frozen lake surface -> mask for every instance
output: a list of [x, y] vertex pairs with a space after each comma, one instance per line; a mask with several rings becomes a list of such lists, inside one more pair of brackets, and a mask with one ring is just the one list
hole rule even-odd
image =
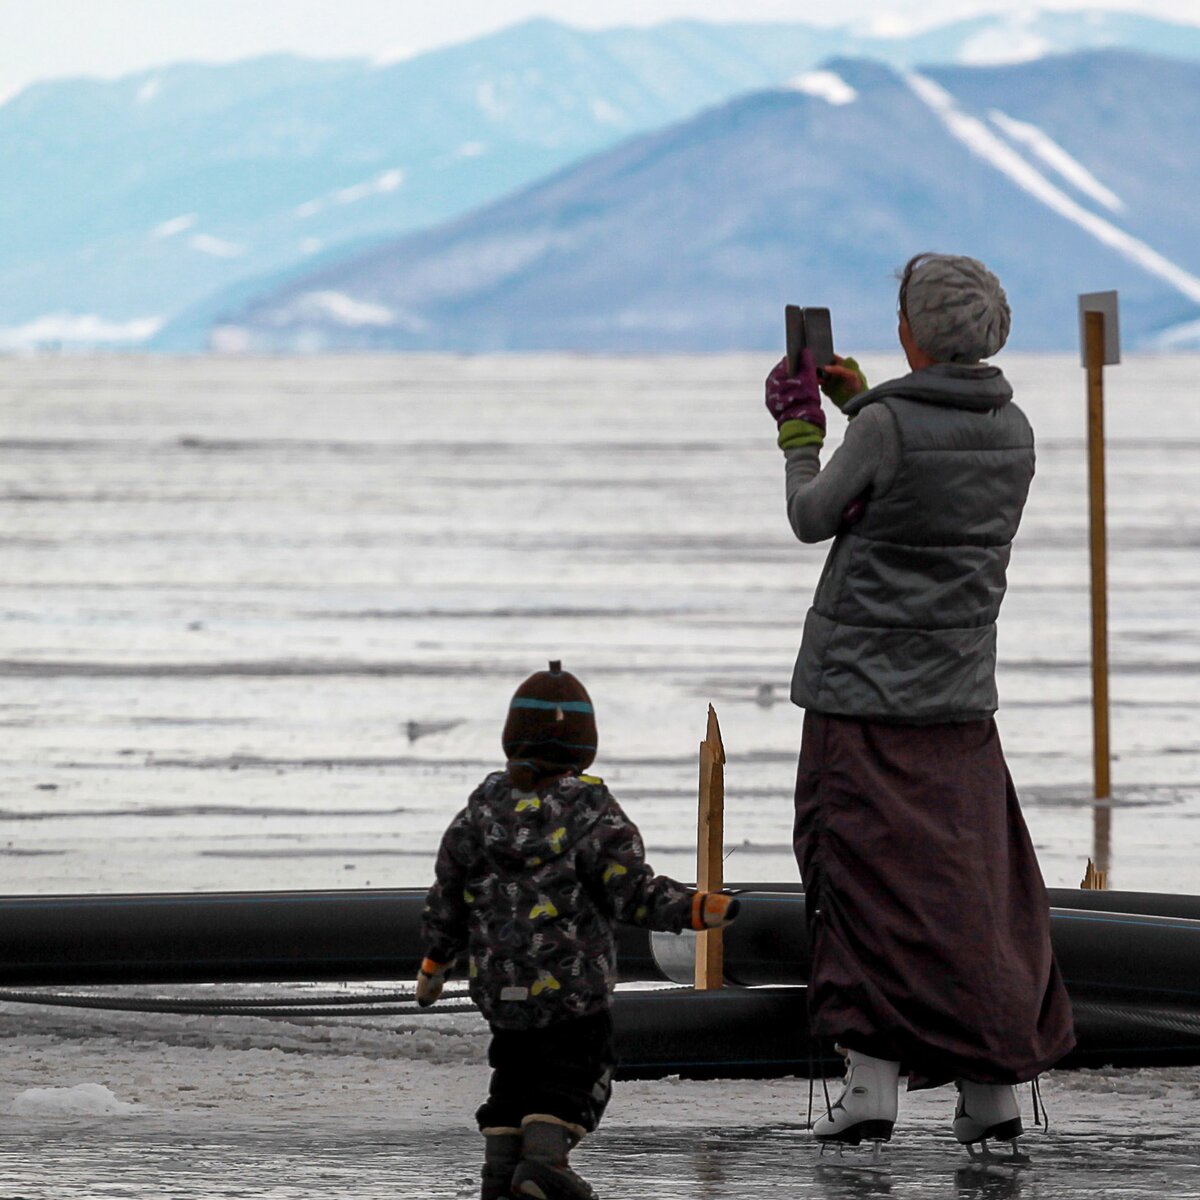
[[[761, 358], [424, 357], [284, 360], [40, 359], [0, 361], [0, 438], [7, 462], [0, 511], [0, 855], [7, 893], [426, 885], [440, 831], [499, 755], [499, 728], [514, 684], [555, 656], [584, 680], [596, 702], [602, 747], [596, 766], [642, 829], [657, 869], [694, 878], [696, 751], [711, 700], [726, 743], [728, 878], [794, 880], [789, 805], [802, 715], [786, 701], [791, 664], [825, 549], [796, 544], [783, 513], [783, 469], [761, 401]], [[12, 1196], [469, 1196], [478, 1150], [469, 1117], [483, 1089], [482, 1035], [466, 1016], [408, 1029], [400, 1022], [289, 1025], [246, 1018], [127, 1017], [0, 1008], [0, 1176]], [[604, 1194], [706, 1197], [906, 1195], [1195, 1195], [1197, 1071], [1061, 1075], [1047, 1081], [1052, 1120], [1037, 1173], [1019, 1181], [960, 1178], [961, 1154], [947, 1138], [947, 1093], [917, 1096], [891, 1179], [821, 1163], [799, 1126], [806, 1084], [625, 1084], [584, 1162]], [[1200, 408], [1195, 402], [1200, 359], [1132, 359], [1108, 373], [1110, 597], [1113, 717], [1112, 887], [1200, 893], [1195, 847], [1200, 809]], [[1077, 886], [1093, 844], [1083, 376], [1073, 358], [1001, 358], [1039, 437], [1039, 471], [1014, 556], [1000, 636], [1001, 733], [1048, 884]], [[79, 1116], [57, 1091], [106, 1086], [121, 1107]], [[899, 357], [864, 356], [873, 381], [901, 372]]]
[[[0, 432], [5, 452], [0, 650], [0, 844], [8, 892], [424, 885], [438, 834], [479, 778], [499, 762], [499, 730], [514, 683], [555, 656], [582, 677], [596, 700], [602, 747], [596, 766], [642, 827], [659, 870], [691, 874], [697, 745], [712, 701], [726, 736], [729, 878], [792, 879], [789, 805], [802, 714], [786, 700], [791, 663], [825, 548], [798, 545], [785, 523], [781, 460], [760, 398], [764, 361], [752, 357], [611, 359], [559, 357], [6, 360], [0, 373]], [[1132, 359], [1109, 372], [1110, 582], [1115, 805], [1112, 887], [1200, 891], [1193, 850], [1200, 809], [1200, 407], [1194, 402], [1200, 359]], [[1001, 730], [1049, 884], [1075, 887], [1092, 844], [1090, 689], [1082, 371], [1071, 358], [1023, 357], [1004, 362], [1039, 435], [1039, 472], [1016, 549], [1001, 627]], [[899, 359], [867, 359], [871, 379], [899, 373]]]

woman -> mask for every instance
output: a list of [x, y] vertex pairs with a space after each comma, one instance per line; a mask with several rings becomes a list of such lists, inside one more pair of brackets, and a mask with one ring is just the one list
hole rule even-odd
[[[767, 399], [786, 457], [787, 512], [796, 537], [807, 544], [834, 538], [806, 623], [792, 683], [792, 701], [806, 710], [795, 797], [795, 851], [806, 891], [812, 959], [808, 1009], [814, 1034], [832, 1036], [848, 1054], [846, 1087], [814, 1129], [819, 1140], [851, 1143], [890, 1139], [897, 1112], [897, 1076], [908, 1072], [910, 1089], [957, 1083], [954, 1133], [968, 1148], [989, 1138], [1012, 1141], [1023, 1132], [1013, 1085], [1037, 1077], [1075, 1044], [1070, 1005], [1050, 947], [1048, 897], [995, 730], [995, 623], [1006, 586], [1006, 566], [1034, 470], [1034, 435], [1000, 369], [983, 362], [1002, 348], [1011, 322], [1006, 297], [994, 275], [973, 258], [925, 253], [906, 264], [899, 289], [899, 337], [912, 372], [868, 391], [854, 359], [836, 359], [819, 380], [807, 351], [794, 379], [781, 362], [767, 379]], [[825, 427], [820, 388], [851, 418], [843, 444], [822, 470], [819, 458]]]

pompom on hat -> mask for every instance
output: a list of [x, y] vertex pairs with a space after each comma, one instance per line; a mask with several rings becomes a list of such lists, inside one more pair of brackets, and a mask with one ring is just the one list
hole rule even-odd
[[900, 290], [900, 305], [918, 346], [938, 362], [974, 363], [996, 354], [1006, 342], [1011, 327], [1011, 314], [1006, 295], [997, 278], [984, 264], [970, 257], [940, 254], [921, 254], [912, 259], [904, 269]]
[[507, 769], [514, 786], [524, 791], [534, 790], [543, 781], [565, 773], [583, 771], [595, 759], [598, 741], [594, 710], [589, 694], [575, 676], [562, 670], [561, 661], [550, 661], [548, 670], [536, 672], [519, 685], [512, 698], [502, 736], [503, 749], [508, 760]]

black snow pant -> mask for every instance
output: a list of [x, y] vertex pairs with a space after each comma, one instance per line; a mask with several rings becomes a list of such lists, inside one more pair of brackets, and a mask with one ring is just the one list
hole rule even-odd
[[475, 1114], [479, 1127], [520, 1127], [524, 1117], [536, 1113], [547, 1114], [589, 1132], [596, 1128], [609, 1101], [615, 1064], [612, 1017], [608, 1010], [530, 1030], [510, 1030], [493, 1026], [487, 1061], [493, 1069], [488, 1098]]

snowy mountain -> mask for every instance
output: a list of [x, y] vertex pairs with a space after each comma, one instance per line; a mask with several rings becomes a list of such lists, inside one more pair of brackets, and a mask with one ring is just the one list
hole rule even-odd
[[906, 68], [914, 63], [1012, 60], [1087, 46], [1118, 44], [1200, 58], [1200, 28], [1107, 12], [983, 17], [914, 33], [677, 22], [652, 28], [584, 32], [541, 19], [402, 62], [309, 61], [279, 56], [224, 66], [174, 65], [113, 82], [74, 80], [35, 85], [0, 106], [0, 346], [61, 341], [140, 343], [164, 323], [209, 296], [251, 295], [264, 276], [295, 275], [406, 231], [441, 224], [631, 136], [670, 124], [741, 93], [784, 84], [832, 55], [852, 53]]
[[1200, 65], [1122, 52], [1093, 52], [1017, 65], [904, 72], [863, 60], [836, 60], [783, 88], [741, 97], [669, 129], [633, 139], [464, 218], [335, 263], [222, 313], [212, 337], [217, 348], [307, 349], [357, 347], [463, 349], [721, 350], [779, 345], [782, 305], [789, 301], [831, 305], [842, 346], [882, 346], [894, 339], [895, 269], [911, 254], [931, 248], [970, 253], [992, 264], [1006, 284], [1015, 312], [1013, 347], [1056, 350], [1077, 344], [1076, 293], [1119, 287], [1125, 344], [1148, 344], [1200, 319], [1200, 220], [1190, 202], [1200, 189], [1200, 157], [1195, 153], [1200, 103]]

